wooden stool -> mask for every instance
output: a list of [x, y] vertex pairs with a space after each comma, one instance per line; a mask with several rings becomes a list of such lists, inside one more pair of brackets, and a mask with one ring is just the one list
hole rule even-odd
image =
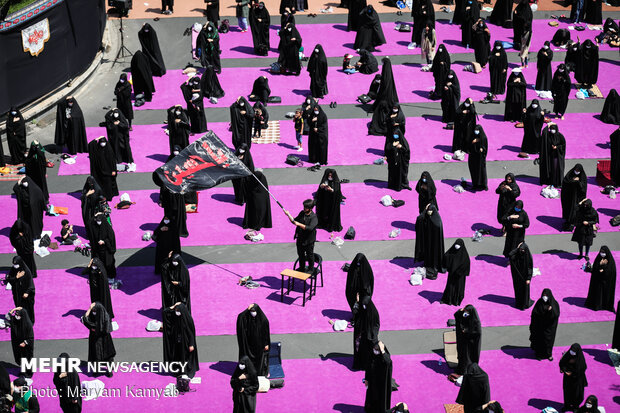
[[302, 306], [305, 306], [307, 285], [306, 281], [310, 278], [310, 290], [308, 300], [310, 300], [313, 295], [312, 280], [311, 278], [312, 274], [297, 271], [290, 269], [284, 269], [281, 273], [281, 302], [283, 302], [284, 294], [284, 283], [285, 277], [289, 277], [286, 294], [287, 296], [293, 288], [294, 290], [294, 285], [295, 279], [300, 279], [303, 283], [303, 302]]

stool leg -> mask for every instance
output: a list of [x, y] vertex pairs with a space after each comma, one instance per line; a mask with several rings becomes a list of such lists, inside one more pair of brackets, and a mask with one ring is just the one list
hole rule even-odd
[[307, 284], [304, 280], [303, 282], [304, 286], [303, 291], [303, 302], [302, 306], [304, 306], [305, 308], [306, 296], [306, 288]]
[[283, 302], [284, 294], [284, 275], [282, 275], [281, 282], [281, 302]]

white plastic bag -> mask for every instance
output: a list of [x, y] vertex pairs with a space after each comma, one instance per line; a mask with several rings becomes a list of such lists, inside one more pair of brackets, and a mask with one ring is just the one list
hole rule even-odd
[[346, 320], [335, 320], [333, 324], [333, 327], [334, 331], [345, 331], [347, 327], [348, 323]]
[[421, 285], [423, 284], [421, 275], [416, 273], [412, 273], [414, 274], [411, 274], [410, 279], [409, 281], [412, 286], [416, 286]]
[[392, 229], [389, 234], [389, 238], [394, 238], [398, 237], [401, 233], [401, 230], [399, 229]]
[[453, 159], [460, 161], [464, 160], [465, 156], [465, 152], [460, 150], [458, 150], [454, 152]]
[[548, 186], [543, 188], [540, 193], [543, 197], [552, 199], [556, 199], [560, 197], [559, 191], [551, 185]]
[[383, 205], [384, 206], [389, 207], [387, 206], [392, 206], [393, 202], [393, 200], [391, 196], [390, 195], [386, 195], [382, 197], [380, 201]]
[[466, 191], [465, 190], [462, 185], [461, 186], [460, 184], [455, 186], [454, 185], [453, 190], [458, 193], [462, 193]]
[[533, 269], [533, 273], [532, 275], [533, 277], [541, 275], [541, 272], [539, 268], [535, 267]]
[[344, 240], [340, 237], [333, 237], [331, 243], [336, 246], [340, 248], [344, 243]]
[[84, 396], [83, 395], [83, 400], [88, 401], [97, 399], [103, 392], [105, 388], [105, 384], [100, 380], [97, 379], [89, 381], [81, 381], [81, 392]]
[[147, 331], [152, 332], [158, 332], [162, 326], [162, 324], [160, 321], [156, 320], [150, 320], [147, 325], [146, 328]]

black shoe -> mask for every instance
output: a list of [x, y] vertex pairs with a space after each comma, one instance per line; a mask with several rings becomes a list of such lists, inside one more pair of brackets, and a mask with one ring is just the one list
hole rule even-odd
[[333, 102], [333, 108], [335, 109], [337, 106], [337, 102]]

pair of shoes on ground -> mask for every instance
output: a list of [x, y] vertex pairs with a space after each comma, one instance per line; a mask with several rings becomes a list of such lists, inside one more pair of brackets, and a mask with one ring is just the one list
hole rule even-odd
[[337, 107], [337, 102], [330, 102], [329, 107], [333, 109]]

